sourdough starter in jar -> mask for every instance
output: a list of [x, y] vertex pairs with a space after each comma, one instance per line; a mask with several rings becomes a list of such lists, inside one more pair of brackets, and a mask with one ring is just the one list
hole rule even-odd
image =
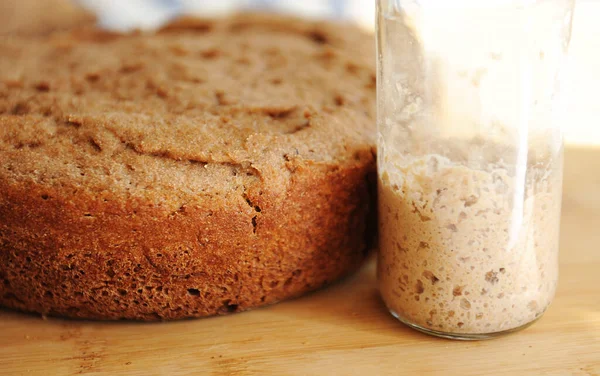
[[565, 52], [572, 1], [539, 2], [534, 6], [503, 6], [501, 2], [466, 2], [470, 6], [454, 7], [445, 2], [388, 1], [380, 0], [378, 17], [378, 105], [379, 243], [378, 278], [381, 295], [389, 310], [403, 322], [431, 334], [463, 339], [484, 338], [525, 326], [541, 316], [553, 299], [558, 277], [558, 254], [562, 176], [562, 136], [554, 110], [558, 68]]
[[534, 320], [541, 315], [553, 299], [558, 275], [558, 233], [562, 177], [559, 169], [553, 169], [548, 160], [532, 161], [527, 172], [521, 223], [515, 225], [514, 203], [510, 194], [516, 187], [512, 185], [511, 170], [500, 164], [491, 164], [471, 168], [437, 155], [428, 155], [418, 159], [401, 161], [392, 169], [381, 172], [379, 183], [380, 217], [380, 248], [378, 269], [381, 293], [390, 310], [404, 320], [422, 327], [443, 332], [480, 334], [500, 332], [520, 327]]

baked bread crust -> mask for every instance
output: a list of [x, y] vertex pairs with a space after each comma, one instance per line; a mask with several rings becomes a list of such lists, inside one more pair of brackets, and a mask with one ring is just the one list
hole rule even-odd
[[273, 16], [245, 15], [222, 20], [178, 20], [155, 34], [117, 35], [96, 30], [25, 40], [2, 40], [0, 48], [8, 53], [0, 62], [0, 227], [0, 305], [16, 309], [77, 318], [161, 320], [204, 316], [241, 311], [294, 297], [323, 286], [355, 270], [367, 256], [374, 228], [374, 75], [370, 36], [348, 27]]
[[78, 6], [75, 1], [67, 0], [0, 0], [0, 36], [12, 35], [31, 36], [42, 35], [58, 31], [64, 31], [78, 28], [91, 26], [95, 24], [97, 18], [92, 13]]

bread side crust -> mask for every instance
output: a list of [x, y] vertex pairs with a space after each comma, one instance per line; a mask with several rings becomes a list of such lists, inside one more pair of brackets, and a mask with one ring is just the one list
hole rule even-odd
[[317, 165], [297, 167], [286, 192], [255, 189], [245, 194], [244, 200], [230, 201], [208, 196], [201, 205], [183, 206], [174, 212], [153, 206], [138, 199], [119, 202], [90, 196], [84, 192], [74, 192], [67, 197], [65, 187], [56, 192], [34, 183], [0, 181], [0, 265], [0, 305], [20, 310], [75, 318], [160, 320], [207, 316], [241, 311], [273, 303], [317, 289], [355, 270], [366, 257], [371, 244], [375, 205], [370, 180], [374, 173], [374, 156], [370, 153], [368, 158], [343, 166]]

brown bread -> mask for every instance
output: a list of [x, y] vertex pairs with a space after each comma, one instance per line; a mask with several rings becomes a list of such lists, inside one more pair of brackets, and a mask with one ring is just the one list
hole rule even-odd
[[31, 36], [42, 35], [57, 31], [62, 31], [91, 26], [96, 22], [95, 16], [86, 10], [78, 6], [74, 0], [0, 0], [0, 36], [12, 35]]
[[374, 73], [371, 37], [351, 27], [272, 16], [242, 15], [220, 20], [180, 19], [156, 33], [122, 35], [99, 31], [83, 31], [23, 39], [0, 39], [0, 234], [0, 305], [21, 310], [80, 318], [157, 320], [193, 317], [240, 311], [290, 298], [318, 288], [354, 271], [366, 257], [373, 231], [375, 209], [371, 178], [375, 171], [374, 148]]

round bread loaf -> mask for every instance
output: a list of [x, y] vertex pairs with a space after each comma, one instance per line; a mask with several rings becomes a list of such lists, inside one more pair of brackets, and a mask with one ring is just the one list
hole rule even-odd
[[26, 311], [79, 318], [155, 320], [205, 316], [240, 311], [294, 297], [323, 286], [355, 270], [366, 257], [375, 225], [372, 179], [375, 170], [374, 141], [375, 84], [371, 36], [349, 26], [308, 22], [275, 16], [241, 15], [219, 20], [181, 19], [152, 34], [136, 33], [124, 35], [92, 30], [27, 39], [0, 38], [0, 305]]

